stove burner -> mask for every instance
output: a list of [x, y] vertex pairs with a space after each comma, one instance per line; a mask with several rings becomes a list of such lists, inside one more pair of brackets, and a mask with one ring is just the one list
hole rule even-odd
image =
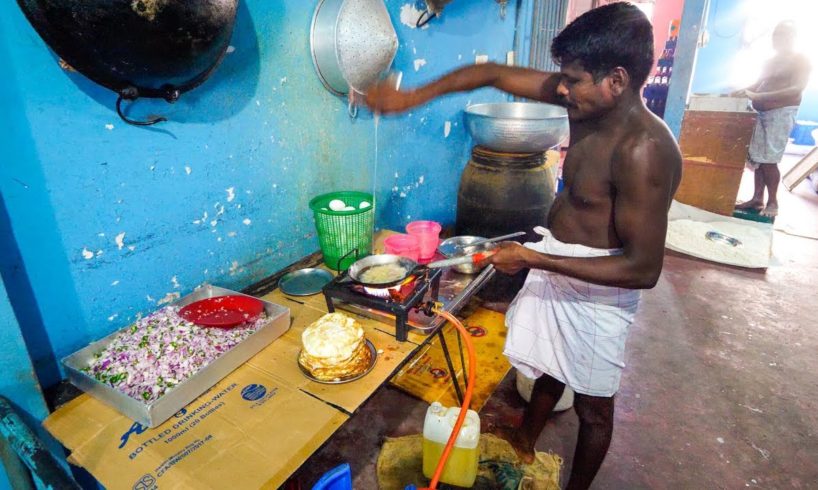
[[416, 277], [412, 280], [391, 288], [383, 289], [365, 287], [354, 282], [345, 274], [339, 275], [326, 285], [323, 289], [329, 313], [335, 311], [335, 300], [358, 306], [385, 312], [394, 316], [396, 321], [396, 338], [400, 341], [407, 341], [409, 311], [416, 309], [421, 309], [425, 304], [425, 296], [429, 293], [429, 300], [438, 301], [440, 279], [442, 275], [442, 269], [438, 269]]
[[363, 287], [364, 293], [374, 297], [385, 298], [390, 298], [390, 291], [393, 289], [399, 289], [399, 287], [391, 288], [380, 289], [365, 287]]

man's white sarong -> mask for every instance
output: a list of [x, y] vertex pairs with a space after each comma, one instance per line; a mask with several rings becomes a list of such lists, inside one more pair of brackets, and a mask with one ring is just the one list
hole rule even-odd
[[[555, 273], [532, 269], [523, 287], [510, 306], [506, 316], [506, 324], [509, 330], [504, 352], [513, 366], [528, 378], [537, 378], [545, 373], [571, 387], [575, 392], [592, 396], [609, 397], [614, 395], [618, 389], [624, 362], [624, 351], [628, 331], [636, 313], [641, 291], [597, 285]], [[622, 254], [622, 249], [598, 249], [575, 244], [566, 244], [555, 239], [548, 230], [538, 226], [534, 231], [544, 237], [540, 243], [525, 243], [526, 248], [553, 255], [572, 257], [596, 257]]]

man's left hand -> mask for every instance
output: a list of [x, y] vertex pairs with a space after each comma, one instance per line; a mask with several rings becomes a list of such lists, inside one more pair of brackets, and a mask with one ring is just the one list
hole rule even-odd
[[531, 251], [523, 246], [516, 242], [503, 242], [498, 244], [498, 251], [481, 262], [479, 266], [484, 266], [490, 264], [494, 265], [497, 270], [505, 274], [512, 275], [523, 269], [530, 267], [527, 258]]

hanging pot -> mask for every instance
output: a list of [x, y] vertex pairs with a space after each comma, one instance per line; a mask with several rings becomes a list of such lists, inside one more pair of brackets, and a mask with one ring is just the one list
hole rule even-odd
[[149, 125], [166, 119], [160, 117], [145, 121], [134, 121], [126, 118], [121, 109], [122, 100], [134, 100], [139, 97], [161, 98], [174, 103], [182, 93], [192, 89], [206, 80], [221, 61], [229, 44], [235, 20], [238, 0], [18, 0], [18, 4], [41, 37], [66, 63], [93, 81], [118, 93], [117, 112], [124, 121], [136, 125]]
[[336, 95], [348, 95], [350, 116], [355, 117], [356, 110], [354, 105], [355, 93], [364, 94], [367, 87], [377, 81], [393, 62], [398, 46], [398, 41], [396, 33], [383, 0], [320, 0], [313, 16], [310, 36], [312, 56], [316, 71], [322, 83], [328, 90]]

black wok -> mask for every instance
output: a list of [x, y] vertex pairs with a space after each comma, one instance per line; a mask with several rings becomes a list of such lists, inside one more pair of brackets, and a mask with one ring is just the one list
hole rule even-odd
[[131, 124], [144, 125], [157, 123], [165, 118], [157, 118], [147, 121], [134, 121], [126, 118], [121, 109], [122, 100], [133, 100], [139, 97], [162, 98], [170, 102], [176, 101], [182, 93], [192, 89], [207, 79], [223, 58], [229, 43], [235, 21], [238, 0], [18, 0], [18, 4], [41, 37], [67, 64], [92, 80], [118, 93], [117, 110], [121, 118]]

